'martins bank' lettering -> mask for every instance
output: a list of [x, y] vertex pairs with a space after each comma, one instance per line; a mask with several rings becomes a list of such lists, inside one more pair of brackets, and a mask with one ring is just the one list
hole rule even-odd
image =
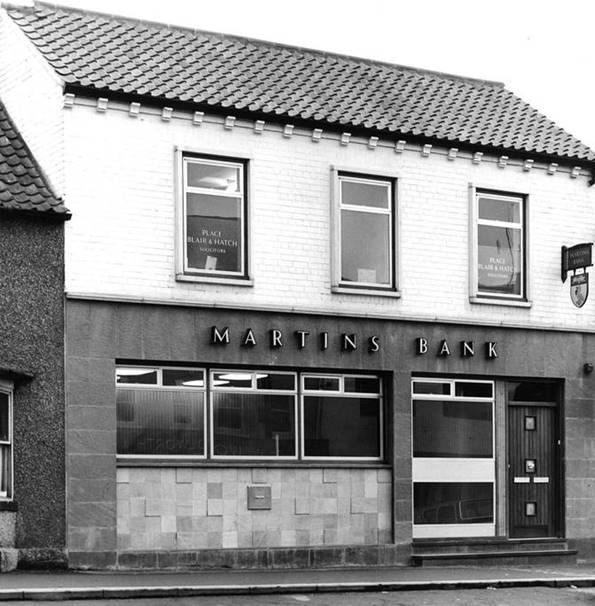
[[[316, 347], [322, 351], [329, 349], [329, 333], [325, 331], [314, 334], [306, 330], [296, 330], [292, 333], [284, 332], [279, 329], [271, 329], [262, 340], [272, 349], [283, 348], [287, 342], [291, 342], [300, 350], [310, 347]], [[380, 349], [381, 343], [379, 335], [372, 335], [361, 341], [356, 333], [342, 333], [338, 340], [340, 350], [344, 352], [352, 352], [363, 346], [370, 353], [377, 353]], [[433, 343], [424, 337], [415, 338], [415, 353], [421, 356], [432, 353], [438, 357], [449, 358], [457, 348], [446, 339]], [[210, 339], [211, 344], [224, 346], [230, 344], [231, 340], [229, 327], [220, 328], [212, 325]], [[237, 339], [241, 347], [252, 348], [258, 346], [261, 342], [261, 336], [256, 334], [252, 328], [246, 328]], [[463, 340], [458, 343], [458, 353], [461, 358], [473, 358], [481, 347], [471, 340]], [[485, 358], [489, 360], [498, 358], [497, 343], [493, 341], [487, 341], [482, 344]]]

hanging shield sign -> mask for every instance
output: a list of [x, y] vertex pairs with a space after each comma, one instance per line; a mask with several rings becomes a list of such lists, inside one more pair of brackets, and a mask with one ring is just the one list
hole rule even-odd
[[579, 308], [583, 306], [587, 299], [589, 291], [588, 274], [585, 272], [580, 274], [571, 276], [570, 289], [570, 293], [571, 299], [574, 305]]

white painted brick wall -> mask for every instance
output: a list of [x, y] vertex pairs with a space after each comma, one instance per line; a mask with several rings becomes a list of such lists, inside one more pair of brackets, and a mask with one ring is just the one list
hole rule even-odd
[[0, 98], [44, 171], [57, 195], [63, 196], [63, 110], [62, 81], [49, 67], [47, 63], [23, 33], [7, 15], [4, 10], [0, 10]]
[[[314, 144], [309, 137], [284, 138], [279, 131], [256, 135], [250, 128], [236, 127], [230, 131], [215, 123], [193, 126], [189, 120], [175, 119], [168, 123], [151, 114], [132, 119], [122, 108], [99, 113], [92, 108], [80, 105], [64, 112], [66, 145], [66, 202], [74, 216], [67, 226], [67, 292], [127, 296], [195, 302], [255, 306], [286, 306], [384, 314], [391, 317], [420, 316], [573, 328], [594, 328], [595, 302], [591, 299], [580, 312], [570, 302], [568, 285], [560, 282], [560, 246], [594, 240], [593, 217], [594, 190], [588, 187], [586, 177], [571, 179], [567, 173], [549, 176], [542, 170], [522, 171], [521, 167], [498, 168], [495, 163], [472, 164], [467, 158], [449, 162], [444, 155], [432, 154], [428, 159], [413, 151], [397, 154], [390, 148], [372, 149], [353, 143], [346, 147], [328, 139]], [[250, 159], [252, 229], [253, 287], [177, 282], [175, 278], [174, 239], [174, 146], [228, 156], [238, 156]], [[400, 263], [402, 299], [330, 293], [330, 170], [331, 164], [398, 176], [401, 222]], [[530, 278], [533, 303], [531, 309], [470, 304], [468, 282], [469, 184], [530, 195]]]

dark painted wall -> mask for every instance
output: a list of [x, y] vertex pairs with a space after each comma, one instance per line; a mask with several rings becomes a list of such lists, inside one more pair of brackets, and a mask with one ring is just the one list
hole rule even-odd
[[[329, 317], [304, 315], [69, 300], [67, 304], [66, 358], [68, 437], [68, 541], [71, 565], [98, 567], [116, 564], [116, 421], [114, 371], [116, 359], [141, 362], [271, 366], [317, 370], [326, 369], [384, 371], [393, 375], [392, 460], [395, 491], [395, 543], [403, 544], [411, 540], [411, 403], [410, 384], [412, 373], [458, 375], [492, 378], [541, 378], [564, 379], [565, 391], [564, 411], [567, 436], [565, 447], [566, 531], [586, 552], [595, 545], [595, 511], [592, 506], [592, 489], [595, 476], [595, 416], [594, 411], [595, 375], [584, 375], [583, 363], [595, 361], [595, 335], [567, 332]], [[210, 344], [211, 326], [222, 328], [229, 327], [231, 343], [227, 345]], [[357, 351], [341, 351], [341, 333], [356, 333], [359, 345]], [[476, 356], [464, 358], [458, 353], [462, 339], [475, 341]], [[284, 348], [271, 349], [269, 342], [269, 330], [282, 329]], [[415, 338], [427, 337], [430, 351], [422, 356], [415, 354]], [[311, 332], [305, 349], [298, 349], [294, 333], [297, 329]], [[248, 327], [253, 329], [257, 344], [254, 348], [240, 345]], [[498, 359], [486, 359], [484, 342], [497, 342]], [[317, 336], [321, 331], [329, 331], [329, 350], [320, 351]], [[436, 354], [442, 339], [447, 339], [453, 355], [439, 358]], [[380, 335], [380, 351], [368, 352], [367, 337]]]
[[21, 563], [33, 565], [64, 560], [65, 530], [64, 412], [63, 370], [64, 366], [64, 321], [63, 300], [64, 278], [63, 240], [64, 222], [49, 222], [17, 214], [0, 213], [0, 365], [26, 370], [35, 376], [31, 381], [17, 382], [14, 393], [14, 498], [18, 505], [16, 546], [20, 549]]

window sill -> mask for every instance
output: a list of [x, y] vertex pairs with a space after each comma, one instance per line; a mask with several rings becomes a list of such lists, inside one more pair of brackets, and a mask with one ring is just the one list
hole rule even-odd
[[360, 461], [354, 460], [342, 461], [332, 460], [328, 461], [316, 460], [285, 460], [281, 461], [269, 460], [251, 460], [204, 460], [164, 459], [159, 457], [138, 459], [117, 457], [117, 467], [201, 467], [224, 468], [236, 467], [251, 468], [324, 468], [367, 468], [390, 469], [390, 464], [379, 461]]
[[363, 288], [339, 286], [331, 286], [331, 293], [340, 294], [372, 296], [395, 298], [401, 298], [401, 293], [397, 290], [384, 290], [367, 288]]
[[254, 283], [252, 279], [235, 278], [233, 277], [228, 278], [221, 276], [215, 276], [211, 277], [207, 276], [178, 273], [176, 275], [176, 281], [181, 282], [204, 283], [228, 285], [248, 287], [252, 287]]
[[475, 304], [506, 306], [515, 307], [528, 308], [532, 307], [532, 301], [528, 300], [506, 299], [483, 297], [471, 296], [469, 299], [470, 303]]

